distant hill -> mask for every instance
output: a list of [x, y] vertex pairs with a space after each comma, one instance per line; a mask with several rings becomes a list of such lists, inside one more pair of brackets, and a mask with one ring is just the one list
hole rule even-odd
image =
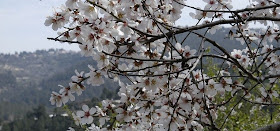
[[[76, 69], [79, 71], [89, 71], [88, 64], [96, 65], [90, 57], [82, 57], [79, 52], [67, 51], [61, 49], [57, 50], [51, 49], [49, 50], [39, 50], [35, 52], [23, 52], [15, 54], [0, 54], [0, 119], [7, 120], [12, 120], [23, 115], [27, 111], [40, 104], [49, 107], [55, 107], [50, 105], [49, 99], [52, 91], [60, 91], [59, 83], [61, 85], [67, 86], [70, 81], [71, 76], [75, 75], [74, 70]], [[83, 95], [76, 97], [78, 101], [86, 99], [91, 99], [94, 97], [100, 97], [102, 90], [104, 87], [117, 89], [111, 80], [107, 80], [105, 84], [100, 87], [96, 87], [86, 86], [87, 88]], [[16, 110], [21, 108], [22, 112]]]

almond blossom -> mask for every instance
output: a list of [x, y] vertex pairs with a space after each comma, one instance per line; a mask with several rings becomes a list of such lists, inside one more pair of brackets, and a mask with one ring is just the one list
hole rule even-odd
[[48, 16], [45, 22], [45, 25], [48, 26], [52, 25], [52, 29], [56, 31], [57, 30], [63, 26], [64, 24], [68, 23], [69, 17], [70, 17], [68, 13], [69, 13], [65, 7], [62, 7], [61, 10], [63, 11], [59, 12], [56, 12], [56, 10], [53, 16]]
[[[235, 116], [240, 109], [235, 107], [231, 110], [226, 112], [228, 104], [241, 98], [237, 104], [241, 105], [244, 101], [254, 104], [266, 104], [277, 102], [279, 92], [273, 88], [278, 87], [280, 68], [279, 45], [271, 43], [279, 40], [280, 33], [278, 29], [280, 5], [268, 0], [254, 0], [248, 3], [245, 9], [238, 9], [232, 5], [231, 0], [199, 0], [207, 5], [195, 7], [187, 1], [179, 0], [93, 0], [67, 0], [64, 7], [45, 20], [45, 26], [51, 26], [55, 32], [59, 29], [58, 37], [49, 39], [61, 42], [67, 42], [71, 44], [78, 44], [83, 56], [91, 57], [97, 65], [88, 65], [90, 72], [75, 72], [67, 86], [62, 86], [59, 92], [52, 92], [50, 102], [58, 107], [75, 100], [75, 95], [82, 95], [82, 92], [86, 91], [85, 84], [93, 86], [102, 86], [109, 78], [119, 82], [113, 86], [120, 87], [118, 92], [119, 100], [102, 100], [102, 105], [90, 108], [86, 105], [82, 105], [82, 109], [71, 115], [77, 125], [81, 125], [89, 130], [224, 130], [226, 122], [232, 117], [224, 117], [225, 123], [216, 125], [220, 120], [221, 111], [229, 116]], [[228, 44], [226, 40], [219, 44], [212, 36], [219, 30], [224, 29], [224, 26], [230, 26], [230, 32], [220, 39], [237, 40], [233, 42], [241, 48], [235, 49], [227, 49]], [[186, 17], [199, 21], [194, 25], [177, 26], [175, 23], [180, 19]], [[252, 28], [257, 22], [262, 24], [266, 28], [261, 30]], [[93, 124], [93, 117], [98, 118], [98, 123]], [[190, 9], [191, 13], [184, 13], [185, 8]], [[193, 43], [198, 44], [194, 48]]]
[[87, 83], [92, 85], [94, 86], [98, 86], [104, 83], [104, 79], [102, 77], [102, 72], [98, 70], [96, 70], [92, 67], [90, 66], [88, 67], [92, 70], [88, 73], [84, 75], [87, 77], [89, 77], [89, 80], [88, 78]]
[[52, 105], [56, 104], [57, 107], [61, 107], [62, 105], [62, 95], [61, 95], [56, 92], [52, 92], [51, 96], [50, 101]]
[[86, 105], [83, 105], [82, 108], [84, 110], [80, 111], [77, 111], [77, 116], [81, 118], [81, 123], [82, 125], [87, 124], [91, 124], [93, 122], [93, 118], [92, 116], [95, 112], [96, 114], [96, 109], [94, 108], [90, 108]]

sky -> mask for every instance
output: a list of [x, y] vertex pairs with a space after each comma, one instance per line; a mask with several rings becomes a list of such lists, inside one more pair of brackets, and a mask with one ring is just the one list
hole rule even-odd
[[47, 41], [47, 37], [55, 37], [56, 33], [49, 27], [44, 26], [44, 22], [47, 16], [52, 14], [53, 8], [59, 6], [65, 2], [64, 0], [41, 0], [43, 1], [37, 0], [0, 0], [0, 53], [12, 53], [26, 51], [34, 51], [38, 49], [61, 48], [68, 50], [77, 50], [79, 49], [77, 45], [69, 45], [65, 43], [64, 44], [48, 40]]
[[[70, 45], [65, 43], [61, 43], [53, 41], [47, 40], [47, 37], [56, 37], [56, 32], [49, 27], [44, 26], [44, 22], [47, 16], [52, 14], [54, 8], [60, 6], [67, 0], [8, 0], [0, 0], [0, 53], [12, 53], [26, 51], [34, 51], [39, 49], [62, 48], [68, 50], [72, 50], [79, 51], [78, 45], [73, 45], [75, 44]], [[190, 25], [195, 23], [197, 21], [190, 20], [188, 15], [191, 10], [184, 9], [184, 12], [181, 19], [176, 24], [183, 25], [188, 24]], [[188, 0], [192, 6], [200, 6], [204, 4], [196, 1], [198, 0]], [[234, 5], [238, 5], [239, 9], [245, 4], [237, 4], [246, 1], [244, 0], [234, 0]]]

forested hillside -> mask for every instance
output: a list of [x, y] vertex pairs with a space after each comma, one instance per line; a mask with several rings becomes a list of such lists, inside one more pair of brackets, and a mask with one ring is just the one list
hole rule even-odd
[[[68, 86], [71, 76], [75, 74], [74, 72], [75, 68], [79, 71], [88, 71], [88, 64], [96, 65], [90, 57], [82, 57], [79, 52], [67, 51], [61, 49], [57, 50], [51, 49], [49, 50], [38, 50], [35, 52], [24, 52], [12, 54], [0, 54], [0, 125], [4, 122], [10, 122], [15, 120], [30, 119], [26, 113], [36, 109], [37, 109], [38, 105], [46, 106], [46, 114], [52, 113], [54, 106], [51, 106], [49, 101], [50, 95], [52, 91], [59, 91], [58, 85]], [[116, 91], [118, 88], [117, 84], [114, 84], [112, 80], [107, 80], [102, 87], [95, 87], [87, 86], [87, 91], [80, 96], [76, 98], [78, 103], [83, 104], [81, 100], [94, 101], [98, 100], [99, 101], [106, 98], [116, 97]], [[217, 31], [215, 35], [206, 36], [225, 46], [228, 51], [234, 49], [241, 49], [243, 45], [236, 41], [227, 39], [227, 35], [230, 30], [225, 28], [224, 29]], [[192, 35], [185, 40], [185, 44], [189, 45], [192, 48], [198, 49], [201, 41], [197, 41], [197, 36]], [[179, 34], [174, 41], [181, 42], [187, 34]], [[216, 53], [221, 53], [216, 51], [215, 48], [206, 43], [205, 48]], [[76, 105], [72, 104], [71, 108]], [[22, 121], [16, 121], [20, 123]]]
[[[87, 64], [93, 64], [91, 58], [82, 57], [80, 53], [76, 52], [61, 50], [54, 50], [52, 49], [47, 51], [43, 50], [39, 50], [33, 53], [29, 52], [24, 52], [13, 54], [0, 54], [0, 120], [5, 121], [11, 121], [23, 117], [25, 113], [38, 105], [45, 105], [48, 109], [54, 107], [50, 105], [49, 99], [51, 92], [59, 89], [58, 84], [62, 85], [67, 86], [70, 80], [71, 76], [75, 74], [74, 71], [76, 68], [79, 71], [87, 71], [88, 69]], [[83, 95], [77, 98], [78, 102], [81, 99], [91, 99], [94, 97], [99, 97], [103, 87], [114, 88], [112, 82], [113, 81], [109, 81], [102, 87], [93, 87], [87, 86], [87, 92], [83, 93]]]

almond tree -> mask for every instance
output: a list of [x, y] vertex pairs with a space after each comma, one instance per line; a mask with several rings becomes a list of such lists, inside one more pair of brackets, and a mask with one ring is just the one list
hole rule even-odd
[[[51, 26], [54, 31], [59, 31], [57, 37], [47, 39], [56, 41], [79, 45], [82, 55], [91, 57], [98, 63], [96, 68], [89, 64], [90, 71], [85, 73], [76, 71], [76, 75], [72, 77], [69, 86], [64, 87], [58, 92], [53, 92], [50, 99], [51, 103], [59, 107], [71, 100], [75, 100], [74, 94], [81, 95], [86, 89], [85, 83], [95, 86], [99, 86], [110, 79], [118, 82], [120, 100], [104, 100], [101, 107], [97, 106], [90, 108], [84, 104], [82, 111], [72, 113], [75, 123], [89, 130], [226, 130], [225, 126], [230, 116], [236, 115], [235, 111], [243, 103], [261, 106], [277, 106], [279, 101], [279, 77], [280, 68], [279, 45], [272, 45], [271, 42], [280, 40], [278, 26], [280, 19], [279, 15], [280, 5], [273, 0], [251, 0], [245, 9], [234, 9], [231, 0], [196, 0], [200, 2], [207, 2], [204, 8], [190, 6], [189, 1], [183, 0], [67, 0], [65, 5], [56, 10], [52, 16], [46, 17], [45, 26]], [[213, 34], [223, 26], [232, 26], [226, 38], [239, 41], [239, 45], [245, 49], [233, 49], [229, 51], [223, 46], [209, 37], [209, 33]], [[183, 27], [174, 24], [183, 15], [198, 21], [195, 25]], [[213, 66], [205, 62], [206, 58], [220, 63], [214, 73], [210, 74], [204, 65]], [[185, 40], [195, 34], [200, 43], [199, 48], [193, 49]], [[259, 22], [264, 26], [263, 30], [250, 28]], [[183, 7], [195, 10], [188, 15], [182, 11]], [[99, 119], [99, 124], [93, 124], [92, 118]], [[216, 50], [206, 51], [211, 44]], [[183, 40], [178, 40], [177, 35], [184, 35]], [[256, 111], [256, 106], [251, 106], [249, 110]], [[219, 112], [229, 110], [222, 116]], [[224, 120], [221, 122], [217, 122], [219, 118]]]

